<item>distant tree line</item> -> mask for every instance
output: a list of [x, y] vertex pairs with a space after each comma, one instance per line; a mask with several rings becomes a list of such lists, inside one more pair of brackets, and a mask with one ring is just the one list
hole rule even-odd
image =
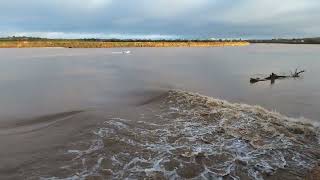
[[13, 36], [11, 37], [6, 37], [0, 38], [0, 41], [79, 41], [98, 42], [240, 42], [243, 40], [239, 39], [234, 39], [236, 40], [228, 39], [211, 40], [209, 39], [118, 39], [114, 38], [108, 39], [88, 38], [80, 39], [53, 39], [34, 37], [30, 37], [22, 36], [16, 37], [18, 36]]
[[1, 38], [0, 36], [0, 40], [4, 41], [8, 41], [12, 40], [10, 41], [25, 40], [31, 40], [29, 41], [34, 40], [45, 40], [44, 38], [34, 37], [19, 36], [13, 36], [11, 37], [3, 37]]
[[277, 43], [294, 44], [320, 44], [320, 37], [316, 37], [318, 38], [300, 38], [284, 39], [281, 38], [277, 39], [272, 39], [256, 40], [248, 40], [248, 42], [253, 43]]
[[106, 39], [93, 38], [75, 39], [53, 39], [36, 37], [18, 36], [14, 36], [10, 37], [6, 37], [0, 38], [0, 41], [75, 41], [96, 42], [237, 42], [246, 41], [252, 43], [276, 43], [297, 44], [320, 44], [320, 37], [316, 38], [299, 38], [285, 39], [281, 38], [277, 39], [255, 39], [251, 40], [233, 39], [212, 39], [214, 40], [208, 39], [118, 39], [114, 38]]

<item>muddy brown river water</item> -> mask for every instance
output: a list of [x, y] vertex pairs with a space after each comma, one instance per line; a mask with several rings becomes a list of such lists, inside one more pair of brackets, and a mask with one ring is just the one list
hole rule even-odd
[[[23, 49], [0, 49], [0, 179], [141, 179], [145, 178], [162, 179], [277, 179], [282, 178], [303, 179], [312, 168], [316, 166], [320, 158], [319, 130], [320, 100], [320, 84], [318, 80], [320, 65], [320, 46], [310, 45], [280, 45], [261, 44], [244, 47], [203, 48], [140, 48], [118, 49], [65, 49], [61, 48]], [[306, 69], [306, 73], [301, 78], [280, 80], [272, 84], [265, 82], [250, 85], [249, 78], [253, 76], [266, 76], [271, 72], [287, 74], [296, 68]], [[131, 50], [130, 54], [118, 53], [125, 50]]]

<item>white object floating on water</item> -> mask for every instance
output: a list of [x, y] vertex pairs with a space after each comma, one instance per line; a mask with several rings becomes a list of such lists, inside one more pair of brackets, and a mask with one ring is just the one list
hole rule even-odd
[[128, 51], [122, 51], [116, 52], [112, 52], [112, 54], [131, 54], [131, 51], [127, 50]]
[[128, 50], [126, 51], [121, 52], [124, 54], [131, 54], [131, 51]]

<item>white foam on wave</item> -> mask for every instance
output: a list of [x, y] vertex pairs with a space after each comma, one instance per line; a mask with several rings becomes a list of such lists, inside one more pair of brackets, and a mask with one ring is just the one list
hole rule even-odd
[[[105, 122], [102, 127], [93, 132], [97, 137], [86, 150], [69, 150], [69, 153], [76, 155], [75, 161], [91, 158], [95, 159], [95, 164], [84, 168], [78, 174], [78, 178], [83, 178], [94, 175], [109, 179], [136, 179], [148, 177], [150, 178], [181, 179], [189, 178], [194, 179], [220, 179], [224, 178], [237, 179], [242, 177], [260, 180], [267, 176], [271, 176], [292, 171], [297, 172], [303, 178], [304, 173], [315, 165], [320, 157], [319, 128], [312, 123], [286, 117], [275, 112], [271, 112], [257, 106], [251, 106], [243, 104], [235, 104], [192, 93], [181, 91], [169, 91], [169, 95], [161, 103], [161, 109], [155, 112], [159, 113], [136, 120], [132, 120], [117, 118], [112, 118]], [[69, 180], [75, 176], [65, 177]], [[284, 174], [288, 177], [293, 174]]]

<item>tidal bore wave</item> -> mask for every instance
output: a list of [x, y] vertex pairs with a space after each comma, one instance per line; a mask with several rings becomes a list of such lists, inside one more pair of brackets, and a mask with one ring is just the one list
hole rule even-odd
[[66, 153], [74, 155], [72, 162], [60, 169], [68, 169], [70, 176], [64, 177], [43, 177], [43, 179], [84, 179], [88, 178], [115, 179], [141, 179], [145, 178], [156, 179], [271, 179], [279, 178], [292, 179], [304, 179], [308, 172], [317, 165], [320, 158], [320, 133], [319, 126], [311, 122], [307, 122], [302, 119], [294, 119], [283, 116], [277, 113], [268, 111], [260, 107], [241, 104], [235, 104], [188, 92], [176, 90], [171, 90], [159, 101], [146, 108], [148, 112], [141, 113], [139, 119], [116, 117], [106, 120], [100, 128], [93, 131], [95, 138], [87, 149], [68, 150]]

